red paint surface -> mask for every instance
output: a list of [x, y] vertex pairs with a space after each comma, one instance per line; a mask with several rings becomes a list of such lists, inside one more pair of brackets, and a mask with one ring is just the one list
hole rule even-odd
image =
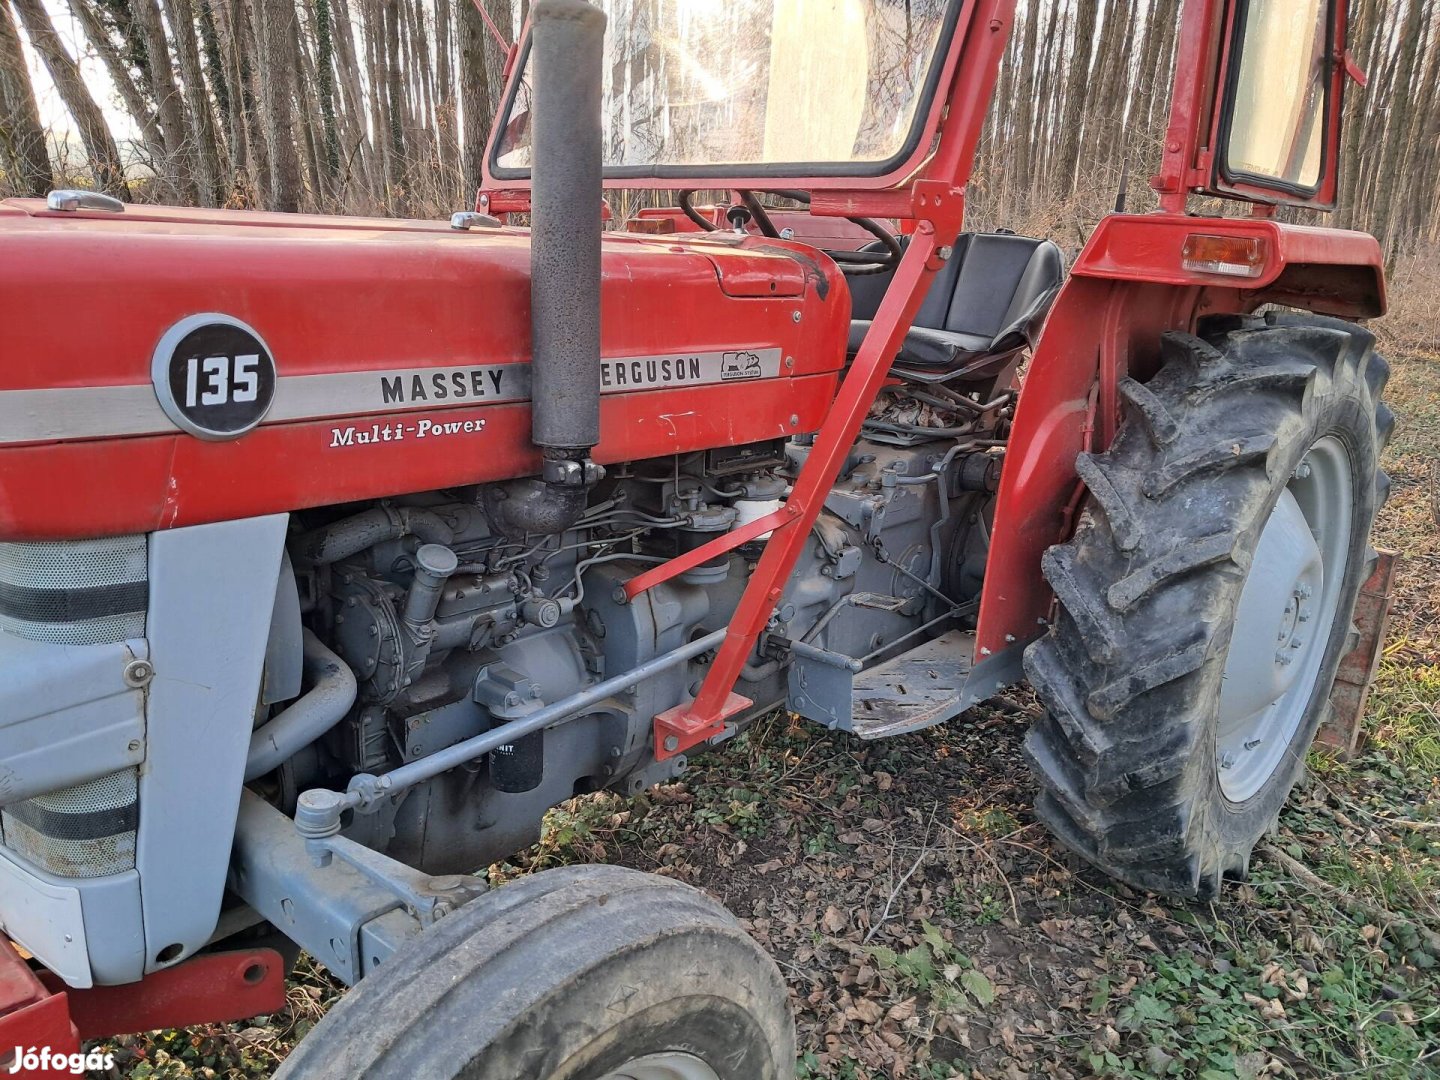
[[[280, 1011], [285, 1005], [285, 969], [281, 955], [270, 948], [204, 953], [145, 977], [138, 983], [121, 986], [98, 986], [83, 990], [64, 990], [69, 999], [70, 1015], [83, 1041], [119, 1034], [237, 1020]], [[48, 971], [43, 975], [56, 991], [64, 989]]]
[[[246, 321], [266, 339], [281, 376], [529, 362], [529, 238], [525, 229], [453, 231], [442, 225], [145, 208], [131, 216], [50, 214], [36, 203], [12, 202], [0, 220], [0, 309], [7, 313], [0, 345], [0, 390], [149, 384], [152, 354], [163, 331], [186, 315], [215, 310]], [[473, 437], [331, 449], [330, 433], [337, 425], [386, 423], [390, 414], [268, 424], [234, 441], [211, 443], [180, 433], [0, 447], [0, 539], [78, 537], [179, 526], [534, 473], [528, 404], [436, 407], [446, 420], [485, 419], [485, 430]], [[761, 394], [753, 382], [605, 395], [597, 461], [615, 462], [774, 438], [819, 427], [842, 365], [849, 313], [848, 294], [834, 265], [804, 248], [761, 238], [641, 238], [609, 234], [605, 243], [603, 347], [608, 358], [776, 346], [790, 362]]]

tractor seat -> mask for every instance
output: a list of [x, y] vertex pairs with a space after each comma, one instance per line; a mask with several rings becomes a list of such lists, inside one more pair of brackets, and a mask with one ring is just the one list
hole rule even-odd
[[[980, 379], [992, 374], [1020, 348], [1030, 345], [1058, 291], [1064, 274], [1062, 253], [1052, 241], [1001, 233], [961, 233], [949, 260], [937, 274], [895, 360], [895, 365], [949, 378]], [[851, 278], [852, 310], [848, 349], [853, 356], [869, 328], [894, 271]], [[878, 242], [862, 250], [880, 249]]]

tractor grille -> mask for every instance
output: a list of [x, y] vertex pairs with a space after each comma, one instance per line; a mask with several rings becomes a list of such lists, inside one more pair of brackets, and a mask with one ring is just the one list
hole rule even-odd
[[145, 535], [79, 541], [0, 543], [0, 631], [32, 640], [71, 644], [109, 643], [143, 636], [148, 599], [147, 544]]
[[138, 770], [131, 767], [85, 783], [15, 803], [0, 809], [0, 835], [6, 848], [48, 873], [67, 878], [92, 878], [134, 869], [138, 820]]

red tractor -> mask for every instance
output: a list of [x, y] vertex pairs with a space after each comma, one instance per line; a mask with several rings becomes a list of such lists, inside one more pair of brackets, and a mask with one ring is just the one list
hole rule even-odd
[[[1384, 312], [1382, 257], [1371, 236], [1281, 222], [1276, 208], [1333, 205], [1348, 60], [1343, 0], [1187, 0], [1156, 213], [1107, 216], [1065, 275], [1054, 244], [1011, 234], [963, 232], [966, 188], [1015, 0], [843, 0], [819, 34], [807, 0], [711, 5], [539, 0], [511, 63], [476, 210], [437, 224], [123, 206], [84, 191], [0, 204], [0, 909], [1, 941], [0, 1046], [22, 1048], [22, 1070], [99, 1036], [253, 1015], [280, 1007], [286, 964], [301, 947], [354, 989], [281, 1067], [283, 1076], [746, 1080], [790, 1075], [795, 1041], [778, 970], [717, 904], [673, 881], [606, 866], [552, 870], [491, 891], [472, 872], [534, 842], [546, 809], [586, 791], [636, 792], [684, 773], [687, 752], [720, 743], [775, 706], [865, 739], [917, 731], [1027, 679], [1049, 711], [1027, 736], [1040, 818], [1077, 854], [1131, 885], [1183, 897], [1214, 895], [1277, 817], [1325, 711], [1387, 482], [1376, 464], [1394, 421], [1379, 399], [1388, 371], [1359, 320]], [[679, 207], [602, 231], [604, 190], [683, 189]], [[1200, 193], [1240, 203], [1243, 217], [1186, 212]], [[694, 191], [730, 191], [722, 207], [697, 207]]]

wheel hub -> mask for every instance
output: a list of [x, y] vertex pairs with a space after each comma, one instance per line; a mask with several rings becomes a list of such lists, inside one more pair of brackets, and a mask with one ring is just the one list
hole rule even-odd
[[1315, 444], [1276, 503], [1257, 544], [1237, 610], [1221, 689], [1217, 735], [1216, 761], [1222, 792], [1231, 802], [1243, 802], [1256, 794], [1279, 768], [1308, 709], [1332, 630], [1345, 573], [1351, 526], [1351, 472], [1348, 453], [1338, 439], [1326, 437]]
[[604, 1076], [599, 1080], [719, 1080], [719, 1076], [710, 1065], [694, 1055], [680, 1051], [666, 1051], [637, 1058]]

